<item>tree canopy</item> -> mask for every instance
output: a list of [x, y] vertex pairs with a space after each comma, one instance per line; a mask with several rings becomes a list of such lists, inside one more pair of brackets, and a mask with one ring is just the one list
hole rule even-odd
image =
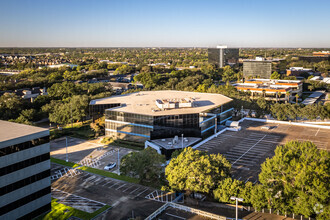
[[329, 183], [330, 177], [330, 153], [327, 151], [317, 149], [313, 143], [307, 142], [292, 141], [282, 146], [278, 146], [275, 151], [275, 156], [269, 159], [269, 157], [261, 166], [261, 172], [259, 175], [259, 180], [265, 190], [258, 190], [268, 198], [268, 206], [284, 212], [285, 211], [304, 215], [307, 217], [315, 214], [314, 208], [316, 204], [327, 206], [329, 205], [329, 198], [330, 187]]
[[166, 163], [165, 162], [165, 156], [157, 153], [158, 152], [150, 147], [138, 152], [132, 152], [124, 156], [121, 160], [120, 170], [121, 174], [133, 177], [139, 178], [140, 182], [149, 183], [156, 182], [160, 181], [160, 177], [162, 176], [163, 170], [162, 164]]
[[170, 188], [173, 190], [183, 191], [184, 190], [207, 193], [212, 192], [220, 181], [230, 176], [230, 171], [231, 165], [227, 159], [223, 156], [219, 154], [212, 154], [208, 155], [206, 152], [192, 149], [193, 148], [189, 147], [183, 150], [176, 158], [173, 158], [165, 170], [165, 174]]

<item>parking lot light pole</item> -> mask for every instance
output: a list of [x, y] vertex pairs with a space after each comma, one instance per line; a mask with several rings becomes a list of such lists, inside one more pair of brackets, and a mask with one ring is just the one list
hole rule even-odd
[[66, 139], [66, 162], [68, 162], [68, 145], [67, 136]]
[[232, 200], [236, 200], [236, 220], [238, 220], [238, 201], [242, 202], [243, 200], [243, 198], [240, 198], [233, 196], [229, 198]]
[[118, 148], [118, 175], [120, 175], [120, 152], [119, 154], [120, 148]]

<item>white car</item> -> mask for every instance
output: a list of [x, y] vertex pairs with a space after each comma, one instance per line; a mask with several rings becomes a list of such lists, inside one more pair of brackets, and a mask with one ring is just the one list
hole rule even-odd
[[117, 163], [113, 162], [109, 164], [104, 167], [104, 170], [109, 170], [113, 169], [116, 165], [116, 164]]

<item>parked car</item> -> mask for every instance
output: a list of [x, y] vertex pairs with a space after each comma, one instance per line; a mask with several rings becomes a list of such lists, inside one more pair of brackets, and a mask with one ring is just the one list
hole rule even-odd
[[104, 167], [104, 170], [110, 170], [114, 168], [115, 166], [116, 168], [116, 163], [114, 162], [112, 162], [110, 163]]

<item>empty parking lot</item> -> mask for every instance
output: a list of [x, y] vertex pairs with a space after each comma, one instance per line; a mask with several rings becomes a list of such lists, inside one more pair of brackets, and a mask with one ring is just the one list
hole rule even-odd
[[[102, 204], [107, 204], [113, 207], [105, 214], [105, 219], [127, 219], [134, 213], [135, 217], [139, 216], [145, 218], [162, 205], [164, 204], [166, 192], [165, 192], [141, 185], [101, 176], [87, 172], [83, 172], [75, 176], [64, 176], [58, 179], [52, 181], [52, 189], [57, 191], [55, 195], [58, 195], [62, 193], [75, 196], [82, 197], [87, 200], [80, 203], [83, 203], [89, 200]], [[92, 209], [94, 204], [93, 203], [87, 203], [85, 209]], [[60, 169], [60, 165], [54, 165], [53, 163], [54, 172]], [[166, 198], [170, 200], [170, 195]], [[72, 199], [70, 198], [68, 202], [71, 202]], [[162, 198], [159, 196], [161, 195], [165, 196]], [[91, 206], [87, 205], [91, 204]]]
[[[230, 131], [226, 131], [198, 148], [200, 150], [204, 150], [210, 153], [221, 153], [232, 163], [232, 173], [235, 178], [242, 181], [248, 181], [257, 182], [260, 169], [260, 164], [264, 162], [266, 158], [274, 156], [274, 151], [277, 145], [284, 144], [289, 140], [312, 141], [319, 149], [330, 150], [329, 143], [330, 139], [329, 134], [329, 130], [325, 129], [314, 128], [299, 126], [257, 122], [244, 120], [245, 121], [239, 125], [242, 126], [242, 130], [237, 132]], [[270, 130], [264, 129], [265, 126], [269, 126]]]

